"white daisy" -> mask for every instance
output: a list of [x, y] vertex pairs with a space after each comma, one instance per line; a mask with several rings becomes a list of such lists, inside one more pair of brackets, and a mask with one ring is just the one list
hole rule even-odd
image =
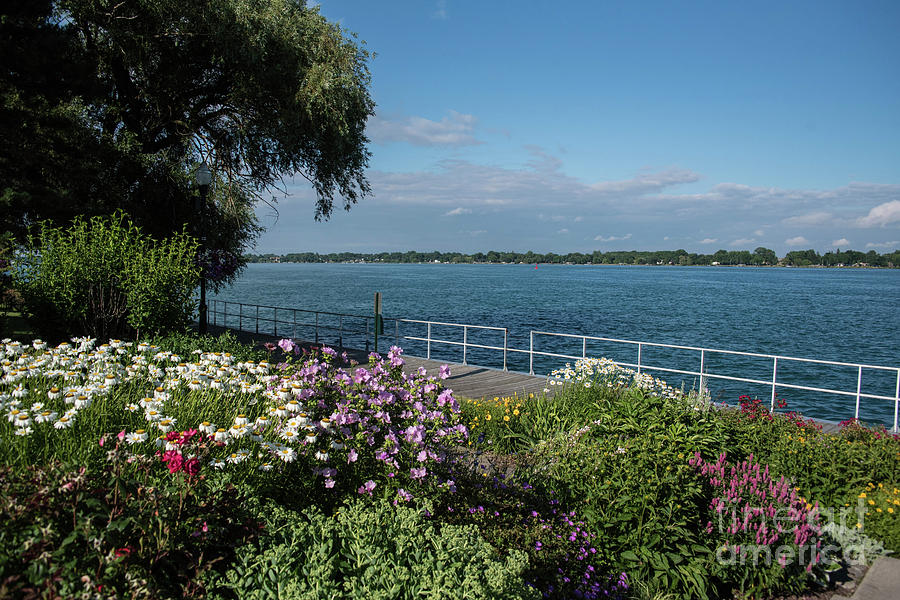
[[72, 426], [75, 420], [72, 417], [64, 415], [64, 416], [60, 417], [58, 421], [54, 425], [54, 429], [66, 429]]
[[126, 435], [126, 441], [131, 444], [141, 443], [147, 440], [148, 436], [147, 432], [143, 429], [139, 429], [134, 432]]
[[279, 449], [276, 453], [278, 457], [282, 460], [287, 463], [293, 462], [296, 458], [296, 453], [294, 449], [289, 447], [285, 447]]

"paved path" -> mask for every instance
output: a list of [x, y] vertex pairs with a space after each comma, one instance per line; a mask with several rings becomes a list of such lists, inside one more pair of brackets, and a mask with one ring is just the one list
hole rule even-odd
[[843, 592], [852, 591], [852, 595], [834, 595], [831, 600], [897, 600], [900, 596], [900, 559], [885, 556], [879, 558], [869, 567], [861, 581], [853, 589]]

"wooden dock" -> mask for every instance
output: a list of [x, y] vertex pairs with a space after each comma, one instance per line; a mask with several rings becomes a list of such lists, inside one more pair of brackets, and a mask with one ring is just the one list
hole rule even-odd
[[[548, 387], [546, 377], [506, 371], [479, 366], [465, 365], [444, 361], [429, 360], [424, 358], [404, 355], [404, 372], [414, 372], [420, 367], [424, 367], [429, 374], [437, 374], [441, 365], [448, 364], [451, 369], [451, 375], [444, 383], [446, 387], [452, 389], [456, 398], [483, 399], [502, 398], [508, 396], [534, 393], [536, 397]], [[227, 331], [234, 335], [239, 341], [255, 346], [260, 346], [266, 343], [277, 343], [281, 338], [263, 333], [258, 334], [219, 326], [209, 325], [209, 334], [218, 335]], [[363, 364], [369, 360], [365, 351], [344, 349], [351, 358]], [[308, 348], [314, 345], [313, 342], [294, 340], [302, 347]]]

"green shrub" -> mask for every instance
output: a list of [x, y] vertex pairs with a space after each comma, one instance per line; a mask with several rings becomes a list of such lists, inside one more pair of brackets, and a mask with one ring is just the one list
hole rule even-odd
[[39, 467], [0, 467], [0, 597], [44, 598], [183, 598], [203, 593], [196, 583], [203, 572], [220, 562], [232, 559], [234, 545], [256, 532], [256, 524], [235, 488], [198, 477], [189, 477], [182, 473], [170, 473], [158, 459], [132, 456], [114, 436], [108, 435], [103, 437], [108, 460], [89, 463], [89, 467], [75, 468], [56, 461]]
[[330, 598], [498, 598], [536, 598], [538, 593], [526, 585], [521, 576], [529, 564], [524, 552], [512, 551], [505, 557], [498, 556], [496, 550], [481, 537], [474, 526], [445, 525], [439, 528], [424, 518], [419, 510], [401, 506], [395, 507], [383, 500], [372, 502], [365, 499], [349, 501], [330, 517], [313, 507], [300, 514], [271, 504], [263, 509], [267, 521], [266, 532], [257, 543], [239, 547], [233, 567], [222, 576], [207, 575], [206, 587], [212, 598], [266, 599], [276, 597], [284, 600]]
[[101, 339], [136, 336], [165, 331], [189, 324], [193, 311], [192, 293], [198, 282], [199, 270], [195, 263], [197, 242], [183, 232], [160, 242], [144, 234], [120, 212], [108, 217], [94, 217], [89, 222], [77, 218], [69, 228], [54, 227], [45, 222], [13, 261], [13, 274], [37, 329], [45, 338], [56, 339], [85, 334]]

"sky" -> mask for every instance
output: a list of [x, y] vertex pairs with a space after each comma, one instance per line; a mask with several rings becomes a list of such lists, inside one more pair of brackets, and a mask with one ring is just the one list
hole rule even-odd
[[301, 176], [286, 180], [287, 195], [277, 196], [277, 213], [262, 205], [257, 214], [266, 229], [255, 252], [505, 251], [568, 252], [678, 249], [709, 254], [720, 249], [773, 248], [780, 256], [795, 249], [889, 251], [900, 248], [900, 10], [896, 0], [840, 2], [622, 1], [516, 2], [460, 0], [321, 1], [320, 12], [348, 32], [355, 32], [375, 56], [369, 64], [376, 115], [366, 124], [372, 156], [367, 174], [373, 193], [346, 213], [338, 206], [329, 222], [314, 222], [314, 192]]

